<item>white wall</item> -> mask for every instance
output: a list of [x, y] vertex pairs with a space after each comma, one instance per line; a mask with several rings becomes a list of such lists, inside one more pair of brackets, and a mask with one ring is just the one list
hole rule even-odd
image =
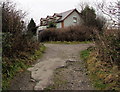
[[43, 30], [47, 28], [46, 26], [41, 26], [37, 28], [36, 37], [38, 41], [39, 31], [42, 30]]
[[62, 22], [56, 24], [57, 29], [58, 28], [61, 28], [62, 27], [61, 23]]
[[[67, 17], [64, 21], [64, 27], [67, 27], [72, 25], [81, 24], [82, 22], [82, 20], [79, 14], [78, 14], [75, 10], [72, 14]], [[73, 18], [75, 15], [77, 18], [77, 23], [74, 23]]]

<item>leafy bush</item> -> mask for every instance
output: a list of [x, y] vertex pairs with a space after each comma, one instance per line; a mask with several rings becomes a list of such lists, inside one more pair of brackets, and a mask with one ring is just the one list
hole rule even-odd
[[51, 21], [52, 22], [48, 22], [48, 28], [56, 28], [56, 23]]
[[93, 28], [91, 27], [82, 26], [76, 25], [78, 26], [72, 26], [65, 28], [57, 29], [53, 28], [47, 29], [43, 31], [39, 34], [39, 40], [42, 41], [82, 41], [91, 40], [92, 38], [93, 32]]

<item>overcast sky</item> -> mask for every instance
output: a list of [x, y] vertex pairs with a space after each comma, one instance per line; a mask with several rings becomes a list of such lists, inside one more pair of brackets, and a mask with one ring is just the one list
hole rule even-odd
[[13, 0], [13, 2], [17, 3], [17, 7], [20, 9], [22, 9], [22, 10], [27, 12], [28, 13], [27, 18], [29, 21], [32, 17], [33, 18], [38, 26], [40, 19], [40, 18], [44, 18], [48, 15], [53, 15], [54, 13], [58, 13], [63, 12], [67, 10], [73, 9], [79, 6], [77, 5], [81, 2], [87, 2], [92, 4], [96, 2], [97, 1], [103, 1], [101, 0]]

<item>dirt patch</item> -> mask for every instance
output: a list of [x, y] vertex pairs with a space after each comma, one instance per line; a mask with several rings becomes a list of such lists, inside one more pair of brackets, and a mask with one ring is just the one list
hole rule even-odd
[[59, 68], [56, 69], [54, 73], [53, 79], [52, 79], [53, 81], [51, 83], [45, 90], [93, 90], [93, 88], [88, 77], [87, 76], [86, 69], [85, 71], [84, 64], [82, 62], [78, 61], [69, 61], [69, 59], [66, 63], [66, 66]]
[[25, 72], [20, 73], [15, 77], [14, 78], [11, 82], [11, 84], [9, 90], [33, 90], [35, 85], [35, 81], [31, 78], [31, 73], [29, 71], [25, 71]]

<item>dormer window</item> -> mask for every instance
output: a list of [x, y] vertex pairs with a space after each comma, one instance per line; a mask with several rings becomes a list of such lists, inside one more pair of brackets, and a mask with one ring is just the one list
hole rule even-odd
[[76, 23], [77, 23], [77, 17], [75, 16], [73, 16], [73, 22]]
[[62, 17], [58, 16], [57, 15], [56, 20], [58, 20]]

